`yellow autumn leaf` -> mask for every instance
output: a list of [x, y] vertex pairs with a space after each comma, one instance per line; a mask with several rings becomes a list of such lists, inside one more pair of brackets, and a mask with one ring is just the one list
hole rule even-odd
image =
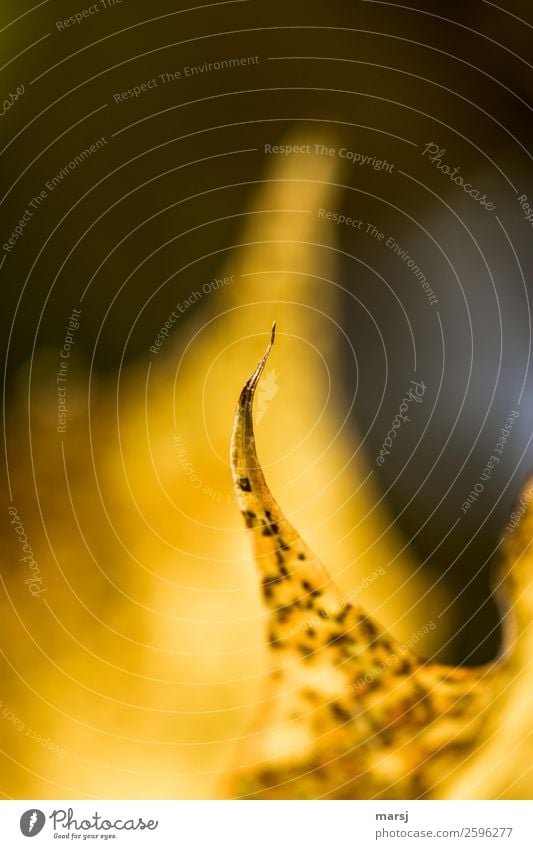
[[[254, 397], [274, 341], [275, 327], [265, 354], [241, 393], [236, 411], [231, 446], [231, 460], [236, 498], [251, 536], [267, 614], [271, 672], [261, 711], [241, 748], [241, 762], [231, 780], [231, 793], [241, 798], [291, 799], [406, 799], [436, 797], [469, 798], [494, 793], [495, 780], [487, 781], [487, 773], [500, 771], [505, 750], [501, 744], [501, 725], [512, 718], [515, 739], [520, 741], [530, 725], [531, 695], [523, 691], [531, 645], [531, 584], [527, 558], [522, 556], [521, 545], [531, 532], [531, 515], [524, 522], [495, 580], [495, 592], [503, 612], [504, 644], [498, 659], [478, 668], [450, 667], [424, 660], [379, 625], [362, 607], [345, 598], [324, 567], [284, 515], [268, 487], [257, 455], [252, 414]], [[511, 734], [507, 732], [504, 746], [509, 746]]]

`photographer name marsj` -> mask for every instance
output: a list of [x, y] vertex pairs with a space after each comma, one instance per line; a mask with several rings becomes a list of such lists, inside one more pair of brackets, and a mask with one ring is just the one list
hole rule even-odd
[[110, 839], [118, 837], [114, 832], [156, 830], [158, 826], [158, 820], [145, 820], [141, 817], [111, 819], [96, 812], [89, 818], [75, 818], [73, 808], [55, 810], [48, 816], [53, 823], [54, 838], [61, 839], [81, 839], [93, 838]]

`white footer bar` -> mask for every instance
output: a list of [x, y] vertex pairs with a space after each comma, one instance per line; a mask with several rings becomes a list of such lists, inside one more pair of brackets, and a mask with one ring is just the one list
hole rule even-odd
[[0, 801], [0, 845], [11, 848], [22, 846], [44, 847], [70, 844], [126, 847], [130, 846], [183, 847], [187, 849], [301, 849], [366, 849], [370, 847], [421, 849], [429, 847], [502, 847], [533, 848], [533, 803], [529, 801], [422, 801], [418, 802], [318, 801], [88, 801], [31, 801]]

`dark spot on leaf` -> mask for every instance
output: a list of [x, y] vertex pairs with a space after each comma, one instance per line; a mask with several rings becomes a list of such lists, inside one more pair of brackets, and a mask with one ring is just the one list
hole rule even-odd
[[411, 671], [411, 665], [409, 661], [405, 659], [403, 659], [398, 666], [393, 669], [394, 674], [401, 675], [406, 674]]
[[273, 533], [276, 534], [279, 532], [279, 528], [277, 524], [272, 520], [272, 515], [270, 511], [269, 510], [265, 510], [265, 515], [268, 521]]
[[343, 642], [346, 638], [346, 635], [342, 633], [335, 633], [331, 635], [330, 636], [326, 641], [327, 644], [332, 645]]
[[331, 712], [336, 719], [342, 722], [347, 722], [351, 720], [351, 716], [340, 704], [336, 702], [332, 702], [330, 705]]
[[359, 618], [360, 625], [365, 634], [371, 638], [376, 637], [378, 633], [377, 629], [371, 620], [369, 620], [367, 616], [361, 615]]
[[319, 697], [315, 690], [305, 689], [303, 690], [302, 691], [302, 696], [306, 699], [310, 701], [316, 701]]
[[283, 605], [277, 608], [277, 619], [280, 624], [285, 622], [289, 619], [290, 615], [290, 605]]
[[342, 623], [351, 609], [352, 609], [352, 605], [350, 604], [346, 604], [342, 611], [340, 612], [336, 618], [337, 623]]
[[269, 634], [269, 641], [273, 649], [277, 649], [282, 647], [281, 642], [281, 641], [272, 630]]
[[271, 586], [269, 581], [264, 581], [263, 584], [263, 592], [266, 599], [271, 599], [273, 596], [273, 591], [272, 586]]

